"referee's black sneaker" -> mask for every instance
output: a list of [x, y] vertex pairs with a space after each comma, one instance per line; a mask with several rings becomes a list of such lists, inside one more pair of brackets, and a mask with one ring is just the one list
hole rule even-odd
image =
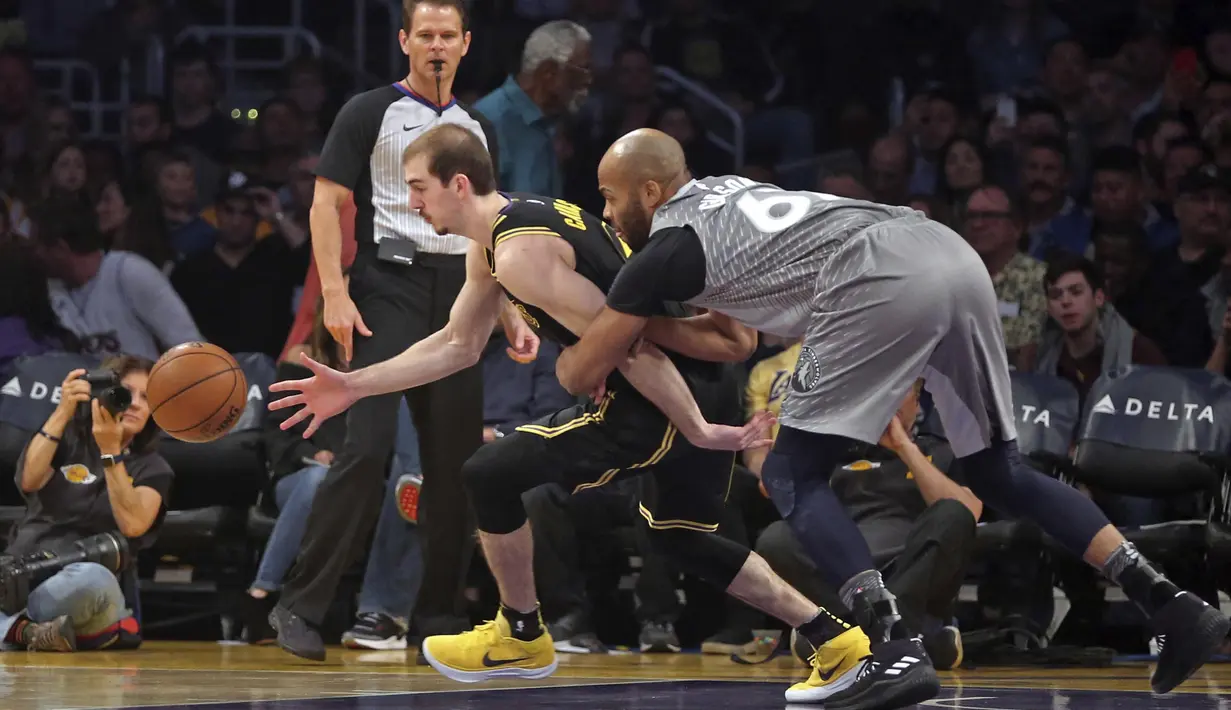
[[1155, 613], [1151, 621], [1159, 647], [1158, 661], [1151, 679], [1153, 692], [1160, 694], [1168, 693], [1186, 680], [1210, 659], [1226, 640], [1231, 623], [1224, 614], [1189, 592], [1180, 592]]
[[296, 656], [310, 660], [323, 661], [327, 658], [324, 644], [318, 631], [312, 627], [301, 617], [278, 604], [270, 613], [268, 619], [270, 625], [277, 633], [277, 644], [284, 650]]
[[894, 710], [930, 700], [940, 692], [940, 683], [931, 661], [918, 638], [909, 638], [883, 642], [873, 647], [871, 656], [865, 659], [863, 667], [850, 687], [831, 696], [823, 702], [826, 710]]

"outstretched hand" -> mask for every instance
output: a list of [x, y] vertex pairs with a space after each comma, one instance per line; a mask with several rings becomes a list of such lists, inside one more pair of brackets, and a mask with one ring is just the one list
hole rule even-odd
[[773, 441], [771, 433], [777, 417], [767, 411], [759, 411], [752, 416], [747, 423], [739, 427], [720, 425], [707, 422], [699, 431], [686, 435], [690, 443], [699, 448], [730, 451], [738, 451], [772, 445]]
[[270, 385], [270, 392], [291, 392], [295, 393], [270, 402], [268, 407], [271, 411], [298, 406], [302, 407], [281, 423], [280, 428], [285, 431], [310, 418], [308, 426], [303, 435], [303, 439], [309, 439], [327, 419], [348, 409], [358, 398], [351, 388], [345, 374], [320, 363], [304, 354], [300, 358], [303, 365], [313, 372], [313, 376], [305, 379], [282, 381]]

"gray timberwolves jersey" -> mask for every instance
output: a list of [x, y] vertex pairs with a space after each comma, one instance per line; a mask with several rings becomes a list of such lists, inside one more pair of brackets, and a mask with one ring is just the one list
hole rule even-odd
[[806, 328], [820, 270], [830, 256], [848, 237], [873, 224], [915, 213], [910, 208], [894, 207], [812, 192], [790, 191], [737, 176], [722, 176], [693, 180], [654, 213], [652, 231], [670, 227], [691, 227], [699, 237], [706, 256], [706, 288], [689, 304], [720, 311], [749, 326], [784, 337], [800, 337]]

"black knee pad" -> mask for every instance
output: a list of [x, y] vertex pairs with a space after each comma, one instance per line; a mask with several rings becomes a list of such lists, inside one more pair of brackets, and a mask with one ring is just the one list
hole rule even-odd
[[649, 540], [660, 552], [671, 557], [684, 572], [692, 574], [725, 591], [738, 575], [751, 553], [749, 549], [716, 534], [680, 528], [664, 529], [650, 528]]
[[475, 510], [477, 526], [480, 531], [492, 534], [506, 534], [514, 532], [523, 526], [527, 519], [522, 497], [524, 473], [514, 469], [518, 462], [502, 455], [498, 447], [493, 443], [480, 447], [462, 466], [461, 473], [464, 485]]

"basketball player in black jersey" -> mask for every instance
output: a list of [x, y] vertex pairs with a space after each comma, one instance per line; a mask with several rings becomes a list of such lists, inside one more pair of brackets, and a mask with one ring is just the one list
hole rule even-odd
[[[879, 710], [878, 706], [844, 692], [854, 683], [870, 654], [867, 635], [807, 600], [773, 573], [762, 558], [715, 533], [729, 487], [734, 451], [762, 442], [772, 419], [766, 414], [739, 428], [708, 423], [706, 417], [730, 407], [739, 392], [724, 375], [726, 365], [700, 361], [643, 346], [608, 378], [594, 400], [556, 413], [481, 448], [462, 469], [476, 512], [485, 556], [499, 586], [502, 604], [496, 619], [460, 635], [427, 637], [421, 651], [435, 669], [456, 681], [473, 682], [499, 677], [544, 678], [557, 668], [553, 644], [539, 616], [532, 567], [532, 539], [520, 495], [548, 481], [575, 491], [603, 485], [619, 477], [649, 473], [655, 477], [657, 495], [638, 506], [652, 539], [686, 569], [749, 604], [786, 621], [817, 646], [810, 678], [785, 693], [790, 702], [824, 702], [829, 709]], [[466, 282], [443, 329], [390, 360], [343, 374], [307, 359], [313, 378], [274, 384], [272, 390], [297, 392], [271, 404], [272, 408], [302, 406], [283, 427], [311, 418], [306, 435], [360, 398], [421, 385], [476, 362], [498, 317], [505, 294], [540, 336], [572, 345], [604, 304], [604, 297], [629, 251], [604, 222], [563, 201], [547, 197], [497, 193], [490, 158], [473, 132], [442, 124], [409, 145], [403, 162], [413, 207], [439, 232], [460, 234], [472, 239]], [[752, 350], [756, 334], [725, 320], [733, 349]]]

